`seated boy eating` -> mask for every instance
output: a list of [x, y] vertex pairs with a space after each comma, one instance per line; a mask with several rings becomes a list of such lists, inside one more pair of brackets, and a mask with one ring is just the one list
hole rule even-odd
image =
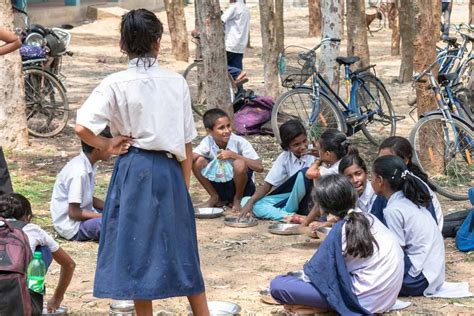
[[[96, 163], [102, 160], [107, 161], [110, 157], [110, 155], [81, 141], [82, 148], [82, 152], [66, 164], [58, 175], [53, 190], [50, 208], [54, 228], [60, 236], [68, 240], [84, 241], [93, 240], [95, 241], [99, 240], [101, 227], [102, 215], [98, 211], [103, 209], [105, 203], [100, 199], [94, 197], [95, 178], [97, 167]], [[108, 128], [107, 128], [99, 134], [108, 138], [112, 137]]]
[[[210, 196], [209, 200], [201, 206], [210, 207], [231, 204], [234, 212], [240, 212], [241, 208], [241, 200], [243, 196], [253, 195], [255, 189], [255, 185], [253, 179], [253, 171], [258, 172], [263, 172], [263, 165], [261, 160], [250, 143], [245, 138], [236, 135], [232, 133], [232, 122], [228, 115], [221, 109], [211, 109], [206, 112], [203, 117], [203, 122], [208, 134], [193, 151], [193, 164], [192, 169], [195, 176]], [[231, 160], [233, 169], [233, 180], [226, 182], [217, 182], [211, 181], [202, 175], [202, 171], [208, 164], [208, 163], [216, 158], [224, 161]]]

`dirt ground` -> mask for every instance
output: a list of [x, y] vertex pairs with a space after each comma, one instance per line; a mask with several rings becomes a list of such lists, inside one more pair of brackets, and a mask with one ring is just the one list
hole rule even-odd
[[[320, 242], [305, 236], [279, 236], [269, 234], [267, 230], [268, 222], [260, 221], [257, 227], [242, 229], [226, 227], [220, 219], [197, 220], [198, 233], [201, 261], [209, 300], [226, 300], [240, 304], [243, 310], [242, 314], [276, 314], [283, 308], [264, 304], [260, 300], [258, 292], [267, 287], [270, 280], [276, 275], [301, 268], [305, 261], [309, 259]], [[75, 56], [64, 58], [63, 72], [65, 76], [71, 107], [77, 109], [94, 88], [106, 75], [126, 68], [126, 59], [121, 53], [118, 47], [119, 36], [118, 32], [119, 18], [110, 18], [78, 26], [72, 30], [73, 35], [71, 49]], [[79, 142], [73, 131], [75, 111], [69, 124], [58, 137], [47, 139], [31, 138], [31, 147], [20, 152], [8, 152], [7, 156], [16, 189], [29, 197], [34, 204], [35, 221], [53, 234], [48, 208], [54, 177], [67, 161], [79, 152]], [[59, 239], [60, 244], [75, 259], [77, 266], [74, 278], [65, 296], [64, 303], [75, 314], [103, 315], [108, 311], [110, 300], [96, 299], [92, 296], [96, 259], [98, 244], [92, 242], [84, 243], [70, 242]], [[400, 63], [398, 57], [390, 56], [390, 30], [384, 30], [369, 37], [371, 62], [377, 64], [377, 73], [387, 85], [396, 112], [407, 117], [398, 123], [397, 134], [406, 136], [413, 125], [413, 121], [408, 114], [410, 110], [406, 103], [406, 98], [410, 93], [410, 84], [401, 85], [395, 82]], [[448, 299], [410, 298], [412, 305], [404, 310], [402, 314], [445, 315], [474, 314], [474, 299]], [[261, 42], [257, 5], [252, 5], [251, 47], [245, 54], [244, 65], [251, 81], [246, 85], [258, 93], [263, 93], [263, 66], [261, 62]], [[474, 253], [461, 253], [456, 250], [452, 239], [446, 239], [446, 279], [450, 281], [468, 281], [472, 291], [474, 287]], [[307, 37], [307, 8], [288, 8], [285, 12], [285, 45], [315, 46], [319, 39]], [[169, 35], [164, 12], [156, 13], [165, 24], [165, 33], [161, 47], [160, 66], [182, 72], [188, 64], [175, 61], [171, 54]], [[263, 159], [266, 171], [279, 152], [279, 147], [270, 136], [249, 137]], [[154, 312], [181, 314], [186, 312], [187, 302], [184, 297], [154, 302]], [[97, 183], [98, 196], [104, 197], [114, 161], [100, 164]], [[373, 159], [376, 149], [362, 137], [356, 136], [354, 140], [366, 158]], [[59, 276], [59, 266], [53, 264], [46, 279], [51, 294]], [[206, 199], [206, 194], [193, 178], [191, 193], [194, 203]], [[464, 208], [468, 203], [453, 202], [440, 197], [445, 213]], [[467, 19], [466, 8], [455, 8], [452, 21], [459, 22]], [[193, 6], [188, 6], [186, 10], [188, 29], [192, 29], [194, 18]], [[199, 121], [200, 138], [205, 135], [202, 125]], [[264, 174], [258, 174], [256, 182], [262, 183]], [[340, 54], [346, 54], [344, 45]], [[105, 63], [99, 63], [98, 59], [105, 59]]]

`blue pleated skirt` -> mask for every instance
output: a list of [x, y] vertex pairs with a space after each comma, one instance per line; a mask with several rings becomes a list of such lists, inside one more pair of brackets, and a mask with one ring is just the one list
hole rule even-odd
[[200, 269], [194, 212], [191, 200], [185, 185], [179, 162], [174, 158], [169, 158], [167, 153], [148, 151], [132, 147], [127, 154], [120, 156], [116, 161], [104, 208], [94, 287], [94, 297], [133, 300], [150, 300], [171, 297], [193, 295], [204, 292], [204, 284]]

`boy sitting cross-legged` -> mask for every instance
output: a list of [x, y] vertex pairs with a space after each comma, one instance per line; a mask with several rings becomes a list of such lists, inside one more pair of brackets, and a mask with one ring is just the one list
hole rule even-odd
[[[211, 109], [206, 112], [203, 117], [203, 122], [208, 134], [193, 151], [193, 165], [192, 169], [195, 176], [210, 196], [209, 200], [201, 206], [206, 207], [211, 207], [228, 204], [232, 204], [232, 208], [234, 212], [240, 212], [241, 208], [241, 200], [243, 196], [253, 195], [255, 189], [255, 185], [253, 181], [253, 172], [263, 172], [263, 165], [261, 160], [250, 143], [245, 138], [236, 135], [232, 133], [232, 122], [228, 115], [221, 109]], [[233, 170], [233, 180], [228, 182], [220, 183], [211, 181], [202, 175], [201, 171], [207, 166], [209, 162], [216, 158], [222, 160], [232, 160]]]
[[[68, 240], [86, 241], [91, 240], [99, 240], [101, 227], [102, 214], [97, 211], [103, 211], [104, 202], [94, 196], [95, 179], [98, 161], [105, 161], [109, 159], [110, 155], [81, 141], [82, 148], [82, 152], [66, 164], [57, 176], [52, 195], [50, 209], [54, 228], [60, 236]], [[112, 138], [108, 127], [99, 134], [104, 137]]]

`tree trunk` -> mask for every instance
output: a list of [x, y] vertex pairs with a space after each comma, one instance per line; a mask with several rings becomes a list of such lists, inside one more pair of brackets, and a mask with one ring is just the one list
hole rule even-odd
[[370, 63], [370, 59], [367, 35], [367, 30], [365, 14], [365, 0], [347, 0], [347, 49], [347, 56], [358, 56], [361, 58], [360, 62], [356, 63], [355, 68], [364, 67], [368, 66]]
[[[336, 62], [335, 59], [339, 56], [340, 46], [329, 43], [325, 43], [321, 48], [319, 67], [319, 71], [334, 90], [338, 92], [339, 80], [339, 66]], [[340, 0], [321, 0], [322, 24], [322, 38], [330, 37], [331, 38], [338, 38], [340, 34], [342, 16], [342, 12], [340, 4]]]
[[232, 118], [233, 112], [230, 95], [230, 89], [228, 77], [227, 65], [223, 25], [222, 26], [220, 5], [218, 0], [196, 0], [197, 11], [200, 29], [204, 70], [204, 78], [206, 86], [207, 100], [207, 108], [220, 108], [227, 112]]
[[469, 5], [469, 24], [474, 24], [474, 0], [470, 0]]
[[172, 48], [172, 52], [176, 59], [176, 60], [185, 61], [187, 62], [189, 57], [188, 36], [187, 32], [185, 16], [184, 11], [184, 4], [182, 0], [164, 0], [165, 9], [166, 9], [168, 25], [171, 38]]
[[340, 35], [339, 37], [341, 40], [344, 39], [345, 34], [344, 30], [345, 26], [345, 19], [346, 11], [345, 4], [345, 0], [339, 0], [339, 7], [341, 11], [340, 30]]
[[319, 37], [321, 34], [321, 0], [308, 0], [309, 18], [309, 36], [314, 37]]
[[284, 31], [283, 26], [283, 0], [259, 0], [262, 43], [262, 53], [264, 65], [264, 82], [265, 94], [272, 96], [275, 100], [279, 93], [279, 85], [278, 58], [279, 54], [283, 49], [283, 35]]
[[399, 4], [397, 0], [392, 1], [394, 2], [388, 3], [388, 12], [389, 26], [392, 31], [391, 42], [391, 55], [394, 56], [400, 55], [400, 36], [399, 19], [398, 8]]
[[414, 53], [412, 44], [413, 42], [415, 29], [414, 24], [414, 14], [411, 10], [411, 0], [400, 0], [399, 15], [399, 23], [401, 38], [401, 64], [399, 76], [399, 81], [403, 83], [412, 81], [413, 75], [413, 55]]
[[[0, 107], [0, 146], [8, 148], [22, 148], [28, 146], [28, 132], [26, 118], [24, 90], [24, 78], [23, 80], [21, 59], [18, 50], [0, 57], [0, 93], [2, 100]], [[0, 27], [4, 27], [13, 31], [13, 18], [12, 9], [10, 1], [0, 1]]]

